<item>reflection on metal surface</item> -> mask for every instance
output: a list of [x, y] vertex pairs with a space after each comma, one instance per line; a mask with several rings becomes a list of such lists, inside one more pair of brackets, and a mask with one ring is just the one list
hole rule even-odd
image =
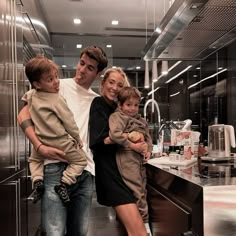
[[[151, 182], [156, 188], [161, 189], [165, 195], [172, 194], [176, 197], [179, 196], [180, 200], [185, 202], [185, 204], [190, 207], [195, 198], [197, 205], [193, 208], [191, 217], [192, 219], [192, 226], [191, 230], [198, 235], [215, 236], [230, 236], [236, 234], [236, 158], [232, 158], [230, 161], [219, 163], [203, 162], [199, 158], [197, 164], [186, 166], [178, 166], [178, 168], [172, 168], [171, 166], [154, 164], [150, 162], [150, 166], [147, 169], [148, 182]], [[193, 212], [199, 209], [203, 209], [202, 215], [197, 212]], [[174, 200], [176, 204], [180, 204], [178, 200]], [[198, 190], [200, 193], [196, 196]]]
[[217, 187], [205, 188], [204, 191], [204, 235], [215, 236], [230, 236], [235, 235], [236, 231], [236, 186], [215, 186]]
[[216, 0], [201, 0], [197, 1], [193, 0], [175, 0], [171, 7], [161, 22], [159, 26], [161, 33], [154, 32], [150, 39], [143, 50], [144, 60], [151, 60], [157, 59], [164, 60], [194, 60], [192, 59], [202, 60], [223, 47], [228, 45], [234, 41], [236, 37], [236, 0], [226, 0], [222, 1]]

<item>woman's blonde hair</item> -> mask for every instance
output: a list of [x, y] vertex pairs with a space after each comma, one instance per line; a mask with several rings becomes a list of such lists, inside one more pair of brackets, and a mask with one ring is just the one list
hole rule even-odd
[[121, 67], [113, 67], [115, 68], [110, 68], [105, 71], [104, 76], [101, 81], [99, 89], [100, 94], [103, 94], [103, 85], [107, 79], [110, 75], [110, 74], [114, 72], [118, 72], [124, 79], [124, 87], [129, 87], [130, 85], [129, 79], [128, 78], [126, 74]]

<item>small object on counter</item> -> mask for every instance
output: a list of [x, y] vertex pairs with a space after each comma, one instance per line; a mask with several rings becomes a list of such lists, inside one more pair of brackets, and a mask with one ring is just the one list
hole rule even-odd
[[170, 166], [170, 169], [173, 169], [178, 170], [178, 166]]
[[170, 153], [169, 156], [169, 160], [171, 161], [175, 161], [179, 162], [180, 161], [184, 161], [185, 160], [184, 156], [176, 153]]
[[201, 144], [198, 146], [198, 155], [199, 157], [204, 156], [208, 154], [207, 150], [204, 148], [203, 143], [199, 143]]
[[169, 146], [169, 160], [172, 161], [176, 161], [177, 157], [178, 154], [176, 154], [175, 147], [176, 146]]
[[183, 161], [185, 159], [183, 155], [183, 150], [182, 152], [180, 151], [184, 149], [182, 148], [184, 147], [178, 146], [170, 146], [169, 149], [170, 150], [169, 155], [169, 160], [172, 161]]
[[152, 154], [154, 158], [156, 157], [160, 157], [161, 155], [161, 153], [159, 145], [154, 145], [153, 147]]

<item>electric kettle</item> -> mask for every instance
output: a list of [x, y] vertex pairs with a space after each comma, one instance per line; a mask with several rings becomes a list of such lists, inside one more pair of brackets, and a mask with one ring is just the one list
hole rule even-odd
[[235, 138], [234, 127], [230, 125], [218, 124], [214, 124], [216, 125], [209, 126], [208, 129], [208, 160], [225, 160], [230, 159], [231, 149], [231, 147], [235, 148]]

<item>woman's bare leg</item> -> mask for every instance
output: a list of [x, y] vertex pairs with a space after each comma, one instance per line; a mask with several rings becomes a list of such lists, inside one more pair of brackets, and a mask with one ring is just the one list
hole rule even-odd
[[117, 215], [123, 224], [127, 231], [128, 235], [129, 236], [147, 236], [147, 234], [143, 221], [139, 212], [136, 204], [135, 203], [132, 203], [128, 204], [121, 205], [114, 207], [115, 210]]

